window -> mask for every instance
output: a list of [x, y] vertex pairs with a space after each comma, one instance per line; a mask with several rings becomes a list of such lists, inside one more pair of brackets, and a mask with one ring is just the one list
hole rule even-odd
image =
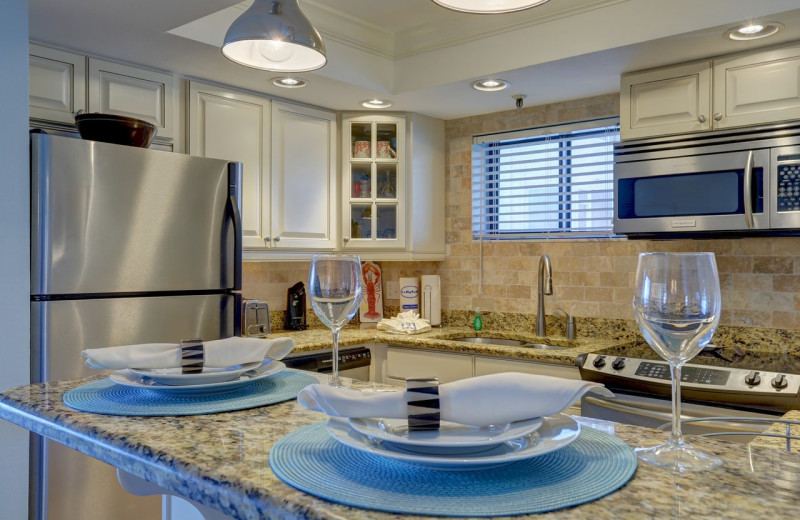
[[613, 193], [613, 144], [619, 141], [619, 125], [616, 118], [508, 133], [480, 136], [473, 139], [472, 177], [473, 239], [612, 237]]

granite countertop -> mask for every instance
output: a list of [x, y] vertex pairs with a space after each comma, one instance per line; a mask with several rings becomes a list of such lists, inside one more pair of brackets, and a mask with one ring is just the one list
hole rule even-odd
[[[394, 334], [380, 331], [373, 327], [369, 328], [347, 327], [342, 330], [340, 336], [340, 346], [345, 346], [369, 343], [386, 343], [410, 348], [429, 349], [502, 357], [571, 365], [579, 354], [593, 352], [613, 347], [621, 347], [638, 344], [639, 340], [635, 339], [579, 338], [573, 341], [562, 337], [553, 337], [541, 338], [532, 333], [509, 332], [508, 330], [485, 330], [478, 332], [469, 327], [450, 327], [435, 327], [430, 331], [417, 334]], [[290, 337], [297, 343], [293, 353], [297, 353], [329, 348], [331, 344], [331, 332], [327, 329], [320, 328], [301, 331], [274, 331], [269, 338]], [[471, 343], [453, 340], [457, 338], [475, 336], [522, 340], [527, 342], [566, 347], [562, 350], [547, 350], [534, 348]]]
[[[64, 392], [96, 378], [38, 384], [9, 390], [0, 394], [0, 417], [88, 454], [173, 492], [240, 519], [262, 518], [299, 519], [374, 519], [419, 518], [355, 509], [319, 499], [283, 484], [270, 469], [268, 455], [271, 446], [283, 436], [304, 425], [323, 420], [323, 415], [305, 410], [294, 401], [242, 411], [207, 415], [174, 417], [116, 417], [77, 412], [66, 407], [61, 400]], [[719, 518], [733, 520], [757, 517], [800, 518], [800, 456], [764, 446], [747, 446], [706, 439], [691, 439], [694, 443], [723, 457], [724, 467], [712, 472], [680, 475], [642, 464], [633, 479], [622, 489], [599, 500], [577, 507], [528, 518], [614, 520]], [[655, 443], [664, 433], [637, 427], [593, 420], [595, 426], [614, 435], [632, 446]]]

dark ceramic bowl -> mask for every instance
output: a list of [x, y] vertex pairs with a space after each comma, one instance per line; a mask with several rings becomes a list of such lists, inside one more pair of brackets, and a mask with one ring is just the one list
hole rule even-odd
[[145, 148], [149, 147], [157, 132], [155, 125], [145, 121], [129, 117], [109, 114], [90, 113], [77, 115], [75, 119], [80, 136], [84, 139]]

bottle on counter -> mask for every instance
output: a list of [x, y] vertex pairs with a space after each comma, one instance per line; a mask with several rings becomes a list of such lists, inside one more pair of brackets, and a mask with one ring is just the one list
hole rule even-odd
[[474, 320], [473, 325], [475, 331], [479, 331], [483, 328], [483, 323], [482, 319], [480, 315], [480, 308], [476, 306], [475, 312], [475, 316]]

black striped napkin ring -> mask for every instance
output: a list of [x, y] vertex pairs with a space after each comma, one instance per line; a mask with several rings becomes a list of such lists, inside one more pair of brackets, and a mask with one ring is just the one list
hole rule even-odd
[[202, 372], [204, 364], [204, 347], [202, 339], [185, 339], [180, 342], [181, 354], [181, 366], [183, 374], [199, 373]]
[[408, 422], [409, 431], [438, 430], [440, 421], [440, 405], [438, 389], [438, 380], [435, 378], [410, 378], [406, 380], [406, 394]]

